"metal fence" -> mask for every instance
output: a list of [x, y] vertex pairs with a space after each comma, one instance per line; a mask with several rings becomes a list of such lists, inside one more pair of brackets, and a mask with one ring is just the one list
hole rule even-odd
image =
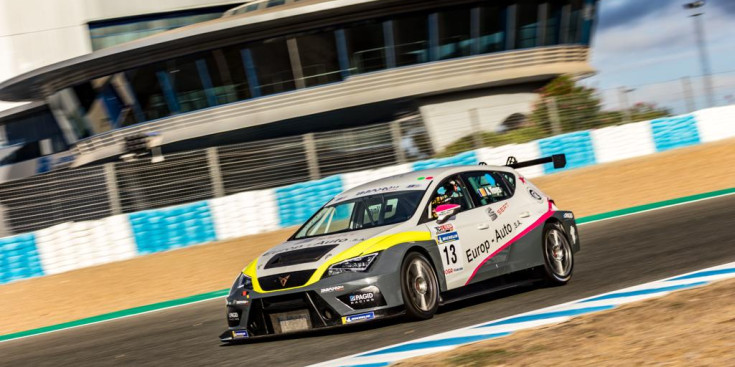
[[[239, 144], [166, 155], [163, 162], [151, 163], [150, 159], [127, 162], [118, 162], [85, 168], [63, 170], [0, 185], [0, 217], [4, 219], [4, 235], [32, 231], [65, 222], [98, 219], [112, 215], [162, 207], [219, 197], [245, 191], [277, 187], [317, 179], [331, 175], [417, 161], [433, 157], [452, 155], [482, 147], [526, 142], [562, 133], [652, 119], [705, 107], [696, 90], [699, 79], [625, 88], [551, 95], [542, 93], [542, 97], [524, 104], [528, 113], [514, 114], [498, 122], [498, 106], [445, 112], [441, 126], [432, 126], [429, 130], [419, 114], [410, 115], [391, 122], [356, 128]], [[726, 74], [715, 78], [715, 90], [719, 105], [729, 104], [735, 92], [735, 75]], [[451, 144], [438, 147], [432, 140], [432, 134], [451, 134]], [[664, 93], [645, 92], [654, 90], [668, 91]]]
[[165, 161], [152, 163], [150, 158], [129, 162], [117, 162], [86, 168], [68, 169], [10, 182], [0, 185], [0, 202], [5, 220], [5, 234], [28, 232], [64, 222], [99, 219], [107, 216], [192, 202], [246, 191], [277, 187], [316, 179], [334, 174], [387, 166], [430, 157], [433, 153], [422, 121], [418, 115], [411, 115], [393, 122], [343, 130], [252, 142], [165, 155]]

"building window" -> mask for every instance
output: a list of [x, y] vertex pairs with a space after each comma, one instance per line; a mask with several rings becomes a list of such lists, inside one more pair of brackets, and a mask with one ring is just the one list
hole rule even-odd
[[202, 82], [203, 77], [208, 79], [208, 75], [201, 75], [200, 70], [197, 66], [195, 57], [188, 57], [165, 61], [161, 65], [163, 70], [168, 76], [168, 80], [175, 96], [177, 108], [172, 108], [179, 112], [189, 112], [198, 110], [209, 106]]
[[295, 86], [294, 79], [287, 46], [285, 39], [272, 39], [250, 46], [259, 85], [260, 95], [266, 95], [294, 90]]
[[459, 8], [461, 9], [447, 10], [438, 13], [438, 40], [439, 44], [438, 57], [439, 60], [471, 55], [472, 46], [471, 25], [471, 17], [469, 8]]
[[2, 145], [3, 151], [0, 161], [0, 165], [12, 164], [67, 150], [69, 148], [55, 118], [48, 109], [44, 107], [40, 110], [28, 113], [21, 113], [19, 117], [14, 116], [4, 122], [0, 127], [4, 132], [5, 141]]
[[113, 46], [177, 28], [218, 18], [232, 6], [218, 6], [192, 10], [140, 16], [88, 23], [93, 51]]
[[506, 8], [501, 6], [493, 5], [480, 6], [480, 52], [483, 53], [497, 52], [505, 50], [506, 20]]
[[554, 45], [559, 44], [560, 27], [562, 16], [563, 3], [559, 1], [549, 2], [547, 7], [546, 18], [546, 29], [545, 34], [544, 45]]
[[416, 64], [429, 61], [428, 48], [429, 44], [428, 37], [428, 17], [425, 13], [415, 15], [398, 18], [394, 21], [394, 47], [396, 58], [396, 66], [402, 66]]
[[137, 99], [144, 117], [147, 121], [167, 117], [170, 113], [159, 82], [155, 65], [145, 65], [126, 72], [126, 76], [132, 90]]
[[296, 38], [302, 72], [304, 80], [304, 85], [307, 87], [341, 81], [340, 68], [337, 52], [335, 35], [333, 31], [321, 33], [301, 36]]
[[535, 0], [521, 0], [517, 2], [516, 19], [516, 34], [515, 47], [519, 49], [533, 47], [537, 46], [538, 24], [538, 2]]
[[216, 100], [216, 104], [219, 105], [247, 99], [251, 98], [250, 87], [247, 79], [241, 50], [243, 46], [236, 46], [215, 50], [204, 55], [212, 85], [212, 92]]
[[569, 22], [567, 26], [566, 43], [580, 43], [581, 41], [582, 26], [583, 20], [583, 14], [584, 0], [571, 0], [570, 2], [571, 10], [570, 8]]
[[351, 74], [358, 74], [386, 69], [386, 53], [383, 27], [383, 23], [373, 22], [366, 22], [353, 25], [345, 29], [345, 35], [349, 59]]

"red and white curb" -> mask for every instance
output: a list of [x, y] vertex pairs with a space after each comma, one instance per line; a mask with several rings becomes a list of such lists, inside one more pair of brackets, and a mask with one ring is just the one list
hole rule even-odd
[[345, 367], [381, 367], [404, 359], [446, 351], [475, 342], [506, 336], [516, 331], [546, 325], [564, 322], [576, 316], [612, 309], [621, 305], [662, 296], [678, 290], [688, 289], [705, 285], [723, 279], [735, 278], [735, 262], [725, 264], [622, 289], [570, 302], [552, 306], [447, 332], [356, 354], [312, 365], [314, 367], [340, 366]]

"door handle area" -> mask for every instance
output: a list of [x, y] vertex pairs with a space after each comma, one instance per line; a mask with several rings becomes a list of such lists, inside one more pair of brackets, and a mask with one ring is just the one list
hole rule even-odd
[[477, 226], [477, 229], [482, 230], [488, 229], [490, 227], [488, 223], [482, 223]]
[[525, 218], [530, 217], [530, 212], [526, 211], [524, 212], [523, 212], [518, 216], [521, 218]]

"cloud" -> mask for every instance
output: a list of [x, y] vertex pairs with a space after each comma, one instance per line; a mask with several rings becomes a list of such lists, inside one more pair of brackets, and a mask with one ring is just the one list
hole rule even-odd
[[[624, 27], [598, 28], [593, 43], [593, 61], [600, 66], [608, 65], [617, 69], [625, 64], [632, 64], [641, 62], [645, 59], [660, 59], [667, 56], [679, 55], [689, 57], [691, 51], [695, 50], [695, 35], [692, 20], [678, 1], [672, 1], [673, 7], [669, 6], [642, 17], [630, 14], [631, 22]], [[708, 47], [724, 49], [735, 47], [735, 41], [728, 30], [735, 28], [735, 18], [723, 11], [715, 10], [713, 5], [708, 4], [710, 10], [704, 15], [706, 34]], [[613, 4], [617, 4], [614, 11], [618, 12], [623, 10], [630, 11], [635, 8], [635, 4], [629, 1], [617, 1], [608, 0]], [[606, 16], [605, 11], [611, 11], [609, 6], [601, 9], [599, 16], [603, 20]], [[727, 0], [727, 4], [735, 4], [735, 1]], [[734, 9], [735, 6], [726, 5]]]
[[661, 9], [671, 5], [671, 0], [647, 0], [643, 1], [639, 0], [604, 0], [600, 2], [599, 19], [599, 30], [604, 30], [623, 26], [638, 23], [649, 16], [661, 11]]
[[714, 8], [718, 8], [716, 9], [732, 15], [735, 15], [735, 1], [731, 0], [711, 0], [707, 2], [707, 6], [711, 6]]

